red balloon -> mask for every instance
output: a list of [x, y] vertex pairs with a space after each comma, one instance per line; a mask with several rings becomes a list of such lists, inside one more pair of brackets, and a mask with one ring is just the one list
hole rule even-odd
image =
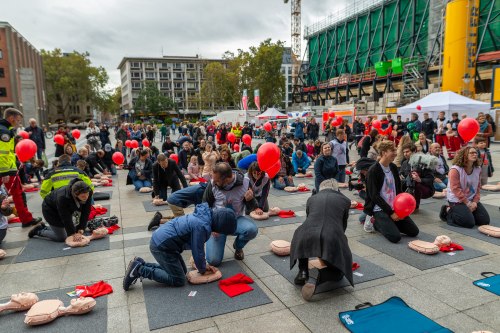
[[343, 121], [343, 117], [342, 116], [338, 116], [337, 118], [340, 123], [341, 125]]
[[19, 133], [20, 136], [24, 139], [29, 139], [29, 133], [23, 130], [22, 129]]
[[116, 165], [120, 165], [124, 163], [125, 159], [122, 153], [120, 152], [116, 152], [112, 155], [112, 159], [113, 161]]
[[276, 144], [269, 142], [262, 144], [257, 153], [257, 158], [258, 164], [261, 170], [267, 171], [271, 167], [280, 160], [280, 148]]
[[60, 134], [56, 134], [54, 137], [54, 142], [59, 145], [63, 146], [65, 142], [65, 141], [64, 137]]
[[143, 146], [148, 147], [150, 147], [150, 143], [148, 139], [143, 139], [142, 142]]
[[334, 118], [335, 116], [335, 112], [334, 111], [330, 111], [329, 110], [328, 115], [330, 118]]
[[234, 144], [233, 149], [235, 152], [239, 152], [240, 150], [240, 146], [238, 144]]
[[177, 165], [179, 161], [178, 155], [176, 154], [171, 154], [170, 153], [169, 158], [175, 161], [176, 163]]
[[474, 138], [479, 131], [480, 128], [477, 120], [472, 118], [466, 118], [462, 120], [461, 120], [458, 125], [458, 132], [461, 138], [466, 142], [468, 142]]
[[336, 119], [332, 120], [331, 125], [332, 127], [336, 127], [340, 125], [340, 123], [338, 119], [339, 118], [334, 118]]
[[24, 139], [22, 140], [21, 140], [17, 143], [15, 148], [15, 152], [18, 158], [21, 162], [25, 162], [30, 160], [30, 159], [34, 157], [37, 152], [37, 146], [35, 142], [29, 139]]
[[393, 205], [394, 212], [401, 218], [405, 218], [413, 213], [416, 207], [416, 201], [414, 197], [410, 194], [408, 193], [400, 193], [395, 197]]
[[417, 105], [416, 108], [416, 109], [420, 111], [422, 109], [421, 105]]
[[250, 135], [246, 134], [244, 136], [243, 134], [242, 140], [244, 144], [245, 142], [245, 145], [250, 146], [251, 146], [251, 143], [252, 139]]
[[125, 146], [128, 148], [131, 148], [131, 140], [126, 140], [125, 142]]
[[231, 132], [227, 134], [227, 140], [232, 143], [234, 143], [236, 139], [236, 137], [234, 133]]
[[270, 167], [266, 172], [270, 178], [274, 178], [277, 174], [281, 168], [281, 162], [278, 160], [275, 164]]
[[375, 129], [380, 130], [382, 125], [380, 121], [381, 120], [374, 120], [373, 122], [372, 120], [372, 125]]
[[269, 131], [268, 132], [272, 130], [272, 126], [271, 123], [267, 122], [263, 125], [265, 131]]
[[76, 139], [78, 140], [80, 138], [81, 134], [81, 132], [77, 129], [75, 129], [71, 131], [72, 136]]
[[133, 148], [138, 148], [139, 146], [139, 144], [137, 140], [132, 140], [130, 144], [130, 147]]

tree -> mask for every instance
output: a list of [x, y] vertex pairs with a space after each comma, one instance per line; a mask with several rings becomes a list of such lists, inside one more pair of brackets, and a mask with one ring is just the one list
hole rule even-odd
[[230, 75], [221, 63], [217, 62], [212, 62], [207, 65], [204, 70], [204, 80], [200, 92], [201, 101], [203, 105], [208, 105], [212, 107], [212, 109], [225, 108], [231, 104], [230, 92], [231, 88], [231, 83], [229, 80]]
[[113, 90], [115, 91], [109, 90], [104, 90], [99, 93], [95, 100], [95, 105], [100, 112], [104, 114], [119, 114], [120, 110], [121, 100], [121, 87], [118, 87]]
[[103, 67], [94, 67], [91, 63], [88, 52], [80, 53], [76, 51], [69, 53], [62, 53], [60, 49], [55, 49], [52, 51], [41, 50], [42, 57], [47, 89], [46, 94], [49, 107], [55, 108], [64, 115], [64, 119], [69, 119], [69, 108], [71, 105], [75, 106], [83, 101], [87, 101], [95, 106], [101, 99], [103, 90], [109, 79], [107, 73]]
[[172, 99], [163, 95], [159, 90], [156, 82], [146, 82], [144, 88], [140, 92], [137, 100], [134, 106], [137, 109], [142, 110], [146, 112], [154, 115], [163, 110], [171, 109], [175, 108], [175, 104]]

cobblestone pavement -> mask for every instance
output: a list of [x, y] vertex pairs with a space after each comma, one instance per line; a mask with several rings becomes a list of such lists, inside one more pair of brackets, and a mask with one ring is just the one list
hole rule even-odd
[[[264, 261], [261, 257], [269, 254], [269, 244], [272, 240], [281, 239], [290, 241], [298, 224], [287, 224], [259, 229], [259, 235], [245, 247], [245, 259], [240, 263], [242, 270], [251, 276], [273, 303], [177, 325], [157, 330], [163, 332], [347, 332], [338, 319], [338, 312], [353, 309], [358, 304], [365, 302], [377, 303], [382, 302], [392, 296], [399, 296], [416, 310], [456, 332], [469, 332], [480, 330], [500, 331], [500, 298], [472, 285], [472, 281], [481, 278], [480, 273], [486, 271], [500, 272], [500, 246], [444, 229], [438, 217], [439, 203], [422, 205], [420, 211], [412, 216], [422, 232], [433, 235], [448, 234], [455, 242], [486, 252], [485, 256], [427, 270], [420, 270], [363, 244], [359, 241], [376, 235], [365, 233], [357, 220], [358, 215], [351, 215], [346, 234], [353, 253], [393, 273], [395, 275], [316, 295], [311, 303], [303, 300], [299, 290]], [[121, 170], [114, 180], [114, 186], [105, 189], [113, 192], [111, 200], [102, 202], [110, 205], [110, 214], [119, 217], [121, 230], [110, 237], [110, 250], [43, 260], [15, 263], [15, 256], [22, 251], [27, 239], [28, 230], [16, 226], [9, 228], [4, 244], [8, 257], [0, 262], [0, 299], [4, 299], [15, 293], [22, 291], [38, 292], [106, 280], [113, 286], [114, 292], [107, 297], [107, 332], [149, 332], [148, 320], [142, 284], [138, 282], [129, 292], [124, 292], [121, 286], [126, 266], [133, 257], [137, 255], [154, 262], [148, 247], [151, 234], [146, 227], [154, 213], [145, 212], [142, 203], [149, 197], [137, 194], [131, 186], [126, 186], [126, 172]], [[278, 206], [284, 209], [293, 208], [298, 216], [305, 216], [305, 203], [310, 194], [297, 194], [285, 196], [270, 196], [270, 206]], [[37, 216], [41, 216], [41, 199], [37, 193], [28, 193], [28, 206]], [[500, 194], [487, 193], [481, 202], [496, 206], [500, 206]], [[500, 145], [495, 143], [491, 148], [496, 169], [500, 170]], [[228, 237], [224, 259], [233, 259], [232, 237]], [[354, 193], [343, 190], [344, 194], [355, 199]], [[491, 180], [500, 181], [499, 170]], [[183, 256], [186, 260], [191, 255], [187, 250]], [[170, 310], [165, 307], [164, 312], [167, 317]], [[77, 321], [82, 319], [73, 317], [69, 320]]]

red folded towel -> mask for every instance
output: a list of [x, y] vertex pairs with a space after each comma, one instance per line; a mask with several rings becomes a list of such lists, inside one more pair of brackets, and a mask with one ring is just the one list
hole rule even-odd
[[120, 227], [120, 226], [116, 224], [114, 225], [113, 225], [109, 227], [107, 227], [108, 233], [109, 234], [113, 234], [114, 232], [115, 231], [121, 228]]
[[313, 178], [313, 175], [311, 174], [306, 174], [305, 178]]
[[24, 192], [36, 192], [40, 190], [40, 189], [35, 187], [35, 188], [24, 189]]
[[82, 297], [91, 297], [95, 298], [109, 294], [113, 292], [112, 286], [102, 280], [92, 285], [78, 285], [75, 289], [76, 291], [83, 290], [83, 293], [79, 296]]
[[291, 218], [296, 216], [293, 210], [281, 210], [278, 214], [279, 217], [282, 218]]
[[19, 217], [15, 217], [11, 219], [8, 219], [8, 223], [21, 223], [21, 221]]
[[113, 186], [111, 182], [110, 184], [108, 181], [108, 183], [101, 185], [106, 187]]
[[103, 215], [107, 213], [107, 208], [103, 207], [99, 208], [95, 208], [94, 206], [91, 206], [91, 210], [89, 216], [89, 220], [90, 220], [96, 217], [96, 216]]
[[298, 188], [298, 192], [306, 192], [311, 191], [309, 188], [305, 187], [301, 188]]
[[231, 277], [219, 281], [219, 287], [224, 293], [230, 297], [234, 297], [239, 295], [253, 290], [253, 288], [247, 284], [255, 282], [251, 278], [242, 273], [239, 273]]
[[355, 209], [360, 210], [364, 210], [364, 205], [362, 203], [358, 202], [357, 207], [356, 205]]
[[445, 245], [440, 247], [440, 251], [443, 252], [451, 252], [464, 250], [462, 246], [458, 244], [454, 243], [450, 243], [450, 245]]
[[346, 175], [351, 175], [352, 173], [352, 171], [348, 170], [345, 171]]
[[352, 264], [352, 271], [354, 271], [360, 268], [360, 265], [358, 263], [354, 262]]

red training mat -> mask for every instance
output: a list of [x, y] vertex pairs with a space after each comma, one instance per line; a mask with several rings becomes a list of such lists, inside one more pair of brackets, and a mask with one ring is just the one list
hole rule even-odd
[[230, 297], [234, 297], [253, 290], [253, 288], [247, 284], [255, 282], [251, 278], [242, 273], [239, 273], [231, 277], [219, 281], [219, 287], [224, 293]]
[[108, 230], [108, 234], [113, 234], [114, 232], [115, 231], [121, 228], [120, 227], [120, 226], [116, 224], [111, 226], [106, 228]]
[[79, 285], [75, 287], [75, 291], [83, 290], [83, 293], [79, 296], [82, 297], [91, 297], [95, 298], [109, 294], [113, 292], [113, 290], [112, 286], [102, 280], [92, 285]]
[[296, 216], [293, 210], [281, 210], [278, 214], [279, 217], [282, 218], [291, 218]]

